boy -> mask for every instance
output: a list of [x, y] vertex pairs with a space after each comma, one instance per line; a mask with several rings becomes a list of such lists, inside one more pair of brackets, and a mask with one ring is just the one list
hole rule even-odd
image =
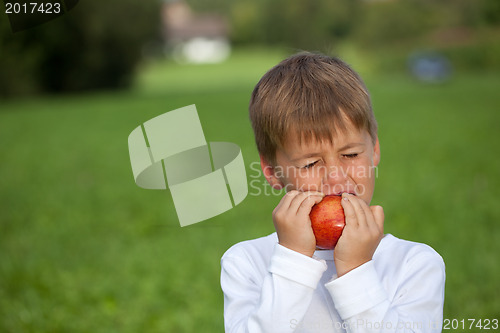
[[[445, 276], [444, 264], [441, 257], [427, 245], [401, 240], [389, 234], [383, 235], [384, 216], [382, 206], [369, 206], [374, 191], [375, 169], [380, 160], [380, 148], [377, 133], [377, 126], [366, 87], [358, 75], [341, 60], [317, 54], [301, 53], [284, 60], [264, 75], [252, 93], [249, 110], [264, 175], [273, 188], [284, 188], [287, 192], [274, 210], [272, 216], [276, 232], [266, 237], [240, 243], [229, 249], [222, 258], [221, 286], [224, 293], [224, 315], [226, 332], [379, 332], [428, 332], [441, 330]], [[324, 195], [339, 195], [344, 209], [346, 226], [334, 250], [317, 250], [309, 216], [312, 206], [321, 201]]]

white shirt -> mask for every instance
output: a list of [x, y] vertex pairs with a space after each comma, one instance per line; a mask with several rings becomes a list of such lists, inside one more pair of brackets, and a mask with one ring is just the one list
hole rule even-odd
[[445, 271], [444, 263], [440, 255], [427, 245], [402, 240], [388, 234], [381, 241], [371, 260], [337, 279], [333, 258], [333, 251], [316, 251], [313, 259], [279, 245], [276, 232], [268, 236], [239, 243], [230, 248], [222, 257], [221, 286], [224, 293], [224, 319], [226, 332], [271, 333], [296, 332], [441, 332], [444, 297]]

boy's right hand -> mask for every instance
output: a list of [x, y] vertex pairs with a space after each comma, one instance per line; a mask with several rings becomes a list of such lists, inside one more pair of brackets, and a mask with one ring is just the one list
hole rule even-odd
[[320, 202], [323, 198], [324, 194], [320, 192], [311, 191], [301, 192], [293, 189], [285, 194], [273, 212], [273, 220], [278, 237], [280, 245], [284, 246], [292, 250], [310, 257], [314, 254], [316, 247], [316, 240], [311, 225], [309, 215], [313, 205]]

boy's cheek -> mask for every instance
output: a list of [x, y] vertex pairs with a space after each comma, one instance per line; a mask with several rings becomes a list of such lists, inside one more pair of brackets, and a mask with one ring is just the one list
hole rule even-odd
[[376, 166], [363, 164], [364, 165], [361, 165], [353, 166], [350, 171], [351, 176], [353, 179], [362, 180], [374, 178], [376, 178], [378, 174], [378, 170]]
[[315, 179], [305, 178], [307, 179], [301, 178], [296, 178], [294, 179], [287, 179], [285, 183], [285, 187], [287, 191], [291, 190], [308, 191], [321, 191], [321, 180]]
[[300, 191], [316, 191], [320, 192], [322, 191], [322, 187], [320, 185], [314, 184], [302, 184], [299, 188]]

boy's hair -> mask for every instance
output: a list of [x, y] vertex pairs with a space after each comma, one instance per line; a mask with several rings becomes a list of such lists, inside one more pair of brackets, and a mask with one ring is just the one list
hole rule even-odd
[[350, 121], [358, 130], [367, 130], [375, 144], [377, 134], [377, 124], [372, 109], [370, 98], [365, 85], [359, 75], [340, 59], [323, 55], [304, 52], [289, 57], [271, 69], [263, 76], [254, 89], [250, 100], [249, 111], [251, 121], [255, 136], [258, 151], [268, 163], [275, 164], [276, 148], [283, 147], [288, 133], [295, 132], [301, 140], [309, 141], [313, 139], [319, 141], [327, 140], [332, 143], [336, 130], [346, 130], [346, 122]]

